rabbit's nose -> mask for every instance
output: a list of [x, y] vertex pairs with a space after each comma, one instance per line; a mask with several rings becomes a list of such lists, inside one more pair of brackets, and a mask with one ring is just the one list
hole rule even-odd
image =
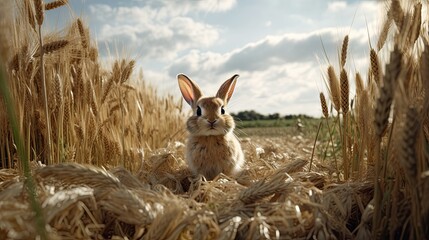
[[207, 120], [209, 124], [210, 123], [211, 125], [215, 124], [217, 120], [216, 119], [214, 120]]

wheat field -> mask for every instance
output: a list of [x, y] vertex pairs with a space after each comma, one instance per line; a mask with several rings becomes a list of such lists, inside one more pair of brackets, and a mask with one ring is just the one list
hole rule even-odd
[[[429, 135], [429, 48], [427, 1], [386, 1], [384, 21], [376, 42], [368, 48], [368, 72], [349, 74], [355, 69], [347, 69], [349, 36], [345, 36], [338, 53], [338, 65], [326, 65], [324, 77], [328, 91], [320, 94], [322, 118], [311, 139], [295, 130], [272, 138], [254, 136], [240, 138], [246, 157], [245, 170], [235, 179], [221, 174], [211, 182], [189, 173], [184, 160], [185, 120], [188, 113], [183, 109], [180, 96], [162, 95], [145, 80], [134, 59], [117, 57], [110, 65], [98, 58], [98, 48], [85, 22], [79, 17], [60, 32], [45, 32], [43, 25], [46, 11], [67, 7], [67, 0], [58, 0], [45, 3], [41, 0], [18, 0], [5, 2], [0, 11], [0, 91], [0, 239], [392, 239], [426, 239], [429, 235], [429, 195], [428, 145]], [[351, 85], [357, 90], [351, 93]]]

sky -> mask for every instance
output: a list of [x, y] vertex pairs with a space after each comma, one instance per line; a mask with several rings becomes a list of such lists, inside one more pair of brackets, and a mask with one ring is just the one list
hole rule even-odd
[[[352, 77], [358, 71], [366, 75], [369, 58], [369, 44], [375, 45], [377, 36], [382, 22], [383, 10], [386, 4], [380, 1], [338, 0], [120, 0], [113, 1], [100, 0], [70, 0], [70, 6], [76, 16], [82, 17], [89, 26], [92, 36], [97, 42], [101, 56], [108, 65], [112, 56], [135, 58], [144, 75], [145, 80], [157, 87], [161, 93], [167, 92], [181, 98], [176, 78], [177, 74], [183, 73], [199, 84], [205, 95], [214, 95], [221, 84], [236, 73], [240, 75], [234, 94], [228, 106], [230, 112], [253, 110], [265, 114], [278, 113], [282, 115], [295, 114], [306, 114], [314, 116], [321, 116], [319, 92], [327, 93], [324, 76], [328, 63], [332, 63], [338, 72], [338, 52], [345, 35], [349, 35], [349, 55], [346, 68]], [[71, 13], [62, 11], [51, 11], [47, 17], [52, 29], [73, 18]], [[353, 90], [353, 77], [351, 83]]]

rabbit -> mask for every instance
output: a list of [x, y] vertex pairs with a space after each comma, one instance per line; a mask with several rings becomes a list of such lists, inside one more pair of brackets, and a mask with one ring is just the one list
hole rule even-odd
[[236, 74], [222, 84], [217, 92], [215, 97], [208, 97], [204, 96], [198, 85], [184, 74], [179, 74], [177, 77], [180, 90], [184, 99], [191, 107], [193, 111], [193, 115], [187, 120], [186, 124], [189, 134], [186, 145], [186, 161], [191, 172], [196, 175], [201, 174], [208, 180], [213, 180], [218, 174], [223, 173], [232, 177], [241, 172], [244, 161], [244, 155], [239, 141], [233, 132], [235, 125], [233, 117], [226, 113], [225, 109], [233, 93], [239, 75]]

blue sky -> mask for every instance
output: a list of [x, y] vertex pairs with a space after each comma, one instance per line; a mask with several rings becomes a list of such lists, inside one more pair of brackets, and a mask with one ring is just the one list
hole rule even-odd
[[[349, 60], [347, 64], [351, 77], [357, 71], [366, 73], [369, 48], [368, 29], [373, 45], [380, 28], [384, 3], [381, 1], [303, 0], [124, 0], [111, 1], [100, 0], [70, 0], [70, 5], [75, 15], [80, 16], [89, 24], [93, 38], [97, 41], [102, 56], [109, 65], [108, 46], [113, 56], [134, 57], [142, 69], [146, 80], [159, 88], [161, 92], [168, 92], [181, 97], [175, 76], [179, 73], [184, 73], [199, 84], [207, 95], [213, 95], [222, 82], [236, 73], [240, 74], [235, 92], [228, 110], [234, 112], [252, 109], [262, 113], [296, 114], [303, 113], [320, 117], [319, 91], [326, 91], [322, 74], [328, 63], [323, 53], [322, 40], [330, 62], [338, 67], [337, 52], [346, 33], [350, 35]], [[71, 18], [69, 13], [64, 9], [49, 13], [50, 26], [54, 28]]]

